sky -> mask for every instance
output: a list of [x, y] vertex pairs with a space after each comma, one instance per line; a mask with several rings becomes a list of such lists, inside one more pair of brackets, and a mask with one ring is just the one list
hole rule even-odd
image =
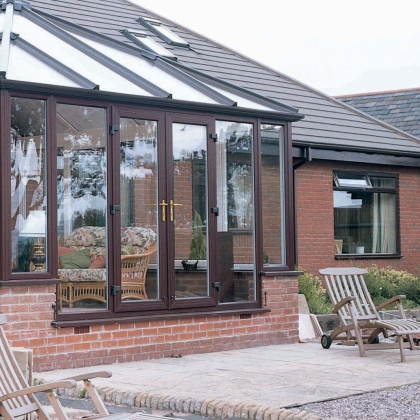
[[312, 87], [330, 95], [340, 95], [412, 88], [420, 87], [420, 0], [224, 0], [130, 0], [157, 13]]

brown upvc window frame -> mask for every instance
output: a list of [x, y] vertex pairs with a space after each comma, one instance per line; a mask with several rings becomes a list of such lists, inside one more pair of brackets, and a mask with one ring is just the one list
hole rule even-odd
[[[202, 116], [214, 120], [235, 121], [254, 124], [254, 203], [255, 233], [261, 232], [262, 225], [261, 212], [262, 207], [261, 176], [261, 123], [284, 126], [285, 162], [284, 170], [286, 175], [285, 190], [286, 205], [285, 209], [286, 225], [286, 264], [263, 270], [262, 252], [263, 236], [256, 233], [254, 241], [256, 254], [254, 270], [256, 274], [257, 298], [255, 302], [234, 303], [221, 306], [217, 304], [214, 308], [184, 307], [168, 312], [164, 310], [137, 311], [118, 313], [108, 310], [90, 314], [86, 312], [79, 314], [60, 314], [56, 309], [56, 319], [53, 326], [76, 325], [83, 323], [95, 324], [119, 320], [157, 318], [179, 316], [190, 316], [194, 314], [206, 314], [262, 312], [267, 310], [262, 308], [261, 283], [261, 275], [287, 275], [294, 272], [295, 251], [294, 244], [293, 189], [292, 164], [291, 123], [282, 118], [264, 117], [265, 111], [240, 110], [233, 108], [229, 109], [220, 107], [189, 104], [184, 103], [182, 111], [188, 110], [189, 114]], [[52, 210], [57, 208], [56, 186], [54, 178], [57, 168], [57, 161], [53, 160], [56, 134], [55, 121], [56, 103], [80, 105], [105, 108], [108, 120], [107, 125], [113, 125], [112, 106], [129, 106], [135, 109], [169, 113], [177, 112], [175, 101], [144, 99], [139, 103], [137, 98], [130, 98], [125, 95], [115, 95], [80, 92], [75, 89], [63, 89], [47, 87], [39, 87], [32, 90], [32, 86], [23, 84], [21, 90], [15, 84], [14, 89], [9, 91], [4, 88], [0, 90], [1, 138], [6, 140], [10, 135], [10, 98], [14, 96], [46, 100], [47, 131], [46, 166], [50, 181], [47, 186], [48, 214], [48, 243], [51, 251], [47, 254], [48, 262], [48, 271], [44, 273], [24, 273], [12, 274], [5, 261], [10, 261], [10, 251], [8, 246], [2, 247], [1, 256], [2, 257], [0, 286], [16, 286], [59, 283], [57, 256], [54, 252], [57, 247], [57, 213]], [[6, 203], [1, 208], [2, 223], [7, 233], [5, 237], [10, 242], [10, 203]], [[115, 173], [108, 172], [108, 187], [111, 197], [115, 186]], [[10, 197], [10, 182], [8, 177], [2, 177], [2, 189]], [[10, 168], [10, 154], [2, 153], [0, 158], [4, 168]], [[108, 155], [108, 163], [112, 168], [112, 158]], [[112, 265], [108, 269], [112, 271]]]
[[[348, 193], [361, 194], [365, 193], [374, 194], [395, 194], [395, 252], [385, 253], [387, 252], [365, 252], [365, 249], [357, 251], [356, 247], [354, 252], [342, 253], [342, 242], [338, 247], [334, 246], [334, 256], [336, 260], [353, 259], [378, 259], [401, 258], [400, 237], [399, 193], [399, 178], [397, 173], [373, 172], [367, 171], [345, 170], [333, 170], [333, 192], [339, 191]], [[340, 177], [348, 176], [359, 177], [358, 179], [365, 179], [365, 185], [341, 185], [339, 181]], [[377, 187], [372, 181], [373, 178], [394, 179], [394, 186]], [[334, 215], [334, 232], [336, 229], [336, 221]], [[364, 244], [360, 243], [359, 245], [365, 248]]]

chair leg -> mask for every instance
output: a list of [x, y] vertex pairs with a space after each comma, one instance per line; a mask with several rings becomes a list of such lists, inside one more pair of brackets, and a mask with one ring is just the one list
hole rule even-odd
[[404, 342], [403, 337], [402, 335], [398, 335], [398, 342], [400, 350], [401, 358], [401, 362], [405, 362], [404, 346]]
[[415, 350], [415, 346], [414, 341], [412, 335], [408, 334], [407, 333], [407, 338], [410, 344], [410, 350]]
[[359, 349], [359, 353], [361, 357], [362, 357], [366, 356], [362, 335], [360, 330], [356, 325], [355, 328], [355, 334], [357, 342]]

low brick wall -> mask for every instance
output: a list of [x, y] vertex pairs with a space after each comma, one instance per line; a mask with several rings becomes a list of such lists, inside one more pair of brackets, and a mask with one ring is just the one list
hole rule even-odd
[[32, 348], [34, 369], [37, 372], [102, 364], [118, 363], [169, 356], [176, 353], [189, 354], [211, 352], [276, 344], [294, 343], [298, 341], [298, 288], [296, 276], [263, 277], [262, 292], [264, 313], [235, 314], [200, 316], [194, 316], [176, 319], [143, 321], [95, 325], [85, 328], [69, 327], [56, 329], [50, 326], [54, 316], [53, 306], [56, 298], [56, 286], [4, 287], [0, 289], [0, 305], [8, 320], [5, 328], [7, 337], [12, 346]]

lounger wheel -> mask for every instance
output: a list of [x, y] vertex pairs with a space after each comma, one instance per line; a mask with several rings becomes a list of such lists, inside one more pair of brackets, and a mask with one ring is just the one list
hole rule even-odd
[[330, 336], [325, 334], [321, 337], [321, 344], [324, 349], [326, 349], [330, 348], [331, 344], [332, 344], [332, 340]]

